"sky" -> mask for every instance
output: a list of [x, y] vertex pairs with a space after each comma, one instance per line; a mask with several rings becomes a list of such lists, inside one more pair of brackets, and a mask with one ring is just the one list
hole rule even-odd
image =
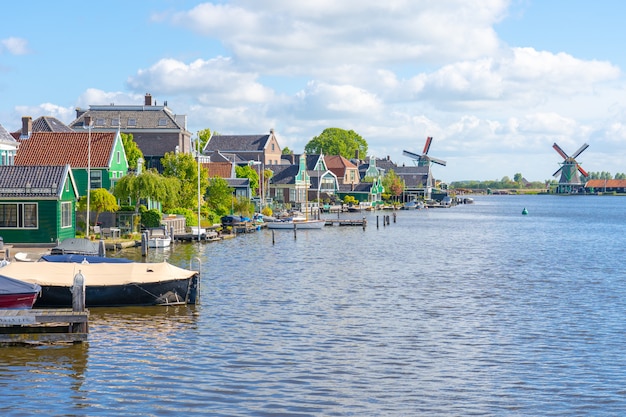
[[587, 172], [626, 173], [626, 55], [624, 51], [626, 2], [615, 0], [483, 0], [471, 3], [465, 0], [235, 0], [208, 1], [174, 0], [109, 0], [105, 2], [26, 0], [3, 3], [0, 30], [0, 124], [10, 131], [20, 130], [22, 116], [53, 116], [68, 124], [75, 119], [75, 109], [104, 104], [141, 105], [147, 92], [159, 106], [166, 101], [174, 113], [187, 115], [188, 130], [194, 133], [207, 128], [222, 134], [263, 134], [274, 128], [280, 145], [300, 154], [308, 141], [330, 126], [357, 132], [368, 143], [368, 155], [407, 165], [415, 163], [402, 152], [422, 153], [427, 136], [434, 137], [428, 155], [447, 161], [447, 166], [432, 165], [435, 178], [448, 182], [468, 180], [497, 180], [520, 173], [529, 181], [549, 181], [563, 159], [551, 146], [556, 142], [570, 156], [586, 142], [590, 146], [576, 159]]

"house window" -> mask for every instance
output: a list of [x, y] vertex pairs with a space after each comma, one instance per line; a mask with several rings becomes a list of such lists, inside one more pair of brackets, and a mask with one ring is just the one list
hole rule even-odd
[[65, 185], [65, 192], [69, 192], [70, 190], [70, 181], [68, 180], [66, 180]]
[[90, 187], [91, 189], [95, 189], [102, 188], [102, 172], [99, 170], [94, 170], [90, 171]]
[[118, 118], [115, 118], [111, 119], [111, 126], [120, 126], [120, 119]]
[[275, 145], [273, 142], [271, 145], [271, 150], [274, 151], [275, 151]]
[[166, 126], [167, 124], [167, 119], [165, 118], [159, 118], [158, 122], [158, 126]]
[[37, 213], [37, 203], [11, 203], [13, 204], [0, 203], [0, 228], [38, 228], [37, 222], [38, 218]]
[[129, 118], [128, 121], [128, 126], [136, 126], [137, 124], [137, 119], [135, 118]]
[[96, 118], [96, 120], [95, 125], [98, 126], [104, 126], [105, 124], [105, 119], [103, 118]]
[[7, 157], [8, 156], [4, 153], [2, 153], [0, 165], [7, 165], [6, 161]]
[[117, 164], [120, 164], [121, 160], [121, 156], [119, 150], [117, 153]]
[[61, 227], [63, 228], [67, 228], [72, 226], [72, 203], [70, 202], [62, 202], [61, 205]]

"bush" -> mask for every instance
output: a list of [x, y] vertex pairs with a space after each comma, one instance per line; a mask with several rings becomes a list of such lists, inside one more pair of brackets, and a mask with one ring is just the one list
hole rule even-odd
[[169, 210], [168, 209], [168, 214], [173, 214], [182, 215], [185, 217], [186, 221], [186, 226], [197, 226], [198, 224], [197, 213], [190, 209], [182, 208], [178, 207], [180, 208], [176, 208]]
[[141, 213], [141, 224], [146, 228], [153, 228], [161, 226], [161, 218], [162, 218], [161, 214], [158, 210], [154, 209], [150, 209]]

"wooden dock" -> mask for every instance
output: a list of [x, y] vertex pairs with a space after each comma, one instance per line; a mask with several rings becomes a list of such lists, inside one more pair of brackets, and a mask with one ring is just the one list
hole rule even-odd
[[26, 310], [14, 309], [0, 309], [0, 344], [33, 344], [56, 343], [74, 343], [87, 341], [88, 333], [88, 319], [90, 313], [86, 310], [78, 312], [69, 309], [30, 309]]
[[357, 226], [365, 228], [367, 222], [365, 218], [361, 219], [325, 219], [326, 224], [324, 225], [329, 226], [335, 226], [333, 225], [342, 226]]

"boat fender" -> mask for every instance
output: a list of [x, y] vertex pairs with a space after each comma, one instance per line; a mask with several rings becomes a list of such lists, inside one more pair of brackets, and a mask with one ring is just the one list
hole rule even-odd
[[523, 208], [522, 213], [522, 215], [526, 215], [528, 214], [528, 210], [525, 208]]

